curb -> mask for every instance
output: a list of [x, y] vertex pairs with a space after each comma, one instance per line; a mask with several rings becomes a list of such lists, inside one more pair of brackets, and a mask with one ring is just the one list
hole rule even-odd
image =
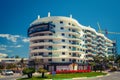
[[97, 76], [89, 77], [80, 77], [68, 79], [43, 79], [46, 80], [75, 80], [84, 79], [93, 78], [97, 78], [107, 76], [111, 75], [109, 73], [106, 75]]

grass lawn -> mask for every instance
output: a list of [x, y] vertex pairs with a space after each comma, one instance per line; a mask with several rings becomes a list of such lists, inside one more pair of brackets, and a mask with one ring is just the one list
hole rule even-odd
[[106, 75], [108, 73], [95, 72], [91, 72], [89, 73], [76, 73], [66, 74], [62, 74], [50, 75], [46, 75], [46, 78], [41, 78], [40, 76], [36, 77], [28, 78], [30, 79], [26, 78], [18, 79], [19, 80], [38, 80], [51, 79], [55, 80], [68, 79], [80, 77], [93, 77], [101, 75]]

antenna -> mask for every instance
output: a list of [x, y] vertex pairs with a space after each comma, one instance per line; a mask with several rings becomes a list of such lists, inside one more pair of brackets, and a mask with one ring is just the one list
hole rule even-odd
[[98, 32], [101, 33], [102, 33], [101, 27], [100, 26], [98, 21], [97, 24], [99, 29]]
[[40, 19], [40, 15], [38, 15], [38, 19]]
[[48, 17], [50, 17], [50, 12], [48, 12]]
[[70, 14], [70, 18], [72, 18], [72, 14]]

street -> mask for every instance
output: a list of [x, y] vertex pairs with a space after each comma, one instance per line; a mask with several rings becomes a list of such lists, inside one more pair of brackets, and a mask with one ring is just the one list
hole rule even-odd
[[0, 79], [1, 80], [16, 80], [18, 78], [23, 77], [19, 74], [14, 74], [14, 75], [2, 76]]
[[111, 75], [108, 75], [101, 77], [102, 76], [98, 77], [93, 77], [85, 79], [74, 79], [77, 80], [120, 80], [120, 72], [110, 72], [112, 73], [108, 73]]

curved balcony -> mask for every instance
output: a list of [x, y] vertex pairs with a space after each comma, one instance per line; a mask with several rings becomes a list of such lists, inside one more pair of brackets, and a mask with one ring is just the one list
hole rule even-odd
[[105, 39], [99, 38], [97, 39], [103, 42], [105, 41]]
[[65, 26], [63, 27], [68, 28], [78, 30], [80, 31], [82, 29], [78, 26], [72, 26], [68, 25], [70, 26]]
[[90, 41], [92, 41], [92, 38], [91, 37], [87, 37], [86, 39], [85, 37], [85, 40]]
[[60, 48], [62, 49], [56, 48], [48, 48], [46, 49], [39, 49], [31, 50], [31, 52], [29, 53], [33, 54], [31, 53], [43, 52], [68, 52], [70, 50], [66, 49], [64, 49]]
[[70, 31], [66, 33], [70, 34], [75, 35], [75, 36], [80, 37], [80, 33], [76, 32], [72, 31], [74, 32]]
[[55, 37], [53, 36], [38, 36], [34, 37], [31, 37], [30, 40], [31, 41], [43, 39], [53, 39]]
[[92, 57], [88, 57], [87, 60], [94, 60]]
[[31, 41], [44, 39], [56, 39], [57, 40], [65, 38], [62, 36], [52, 35], [54, 36], [41, 36], [31, 37], [30, 40]]
[[49, 45], [47, 46], [51, 45], [55, 45], [54, 44], [53, 42], [42, 42], [40, 43], [36, 43], [30, 44], [30, 47], [32, 47], [44, 45]]
[[94, 54], [90, 52], [89, 52], [85, 55], [90, 55], [91, 56], [96, 55]]

